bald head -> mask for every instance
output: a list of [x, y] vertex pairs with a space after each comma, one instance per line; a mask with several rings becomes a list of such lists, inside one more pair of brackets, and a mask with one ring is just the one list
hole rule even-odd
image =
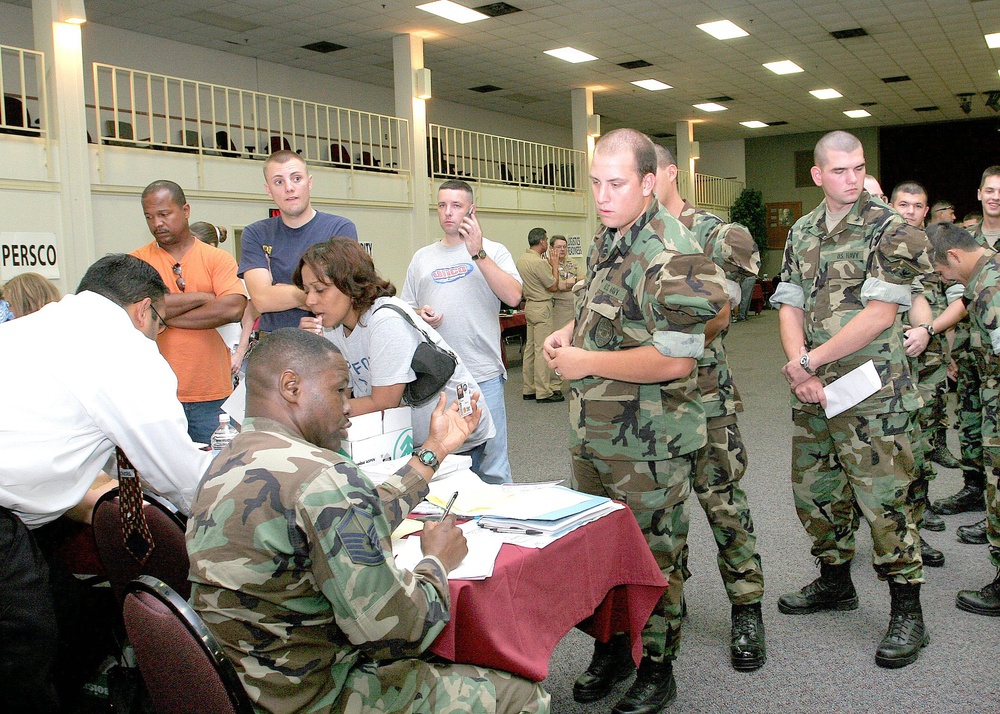
[[261, 417], [278, 422], [310, 443], [331, 450], [337, 450], [349, 424], [348, 373], [346, 362], [334, 345], [323, 337], [295, 328], [284, 328], [271, 333], [261, 339], [249, 358], [247, 373], [246, 416]]
[[644, 175], [656, 173], [657, 159], [654, 143], [648, 136], [634, 129], [624, 128], [614, 130], [602, 136], [595, 146], [594, 153], [610, 155], [625, 153], [630, 153], [635, 161], [636, 170], [641, 180]]
[[814, 150], [814, 165], [822, 169], [826, 164], [829, 152], [834, 151], [846, 153], [852, 153], [862, 148], [862, 143], [853, 135], [844, 131], [834, 131], [827, 134], [820, 139]]

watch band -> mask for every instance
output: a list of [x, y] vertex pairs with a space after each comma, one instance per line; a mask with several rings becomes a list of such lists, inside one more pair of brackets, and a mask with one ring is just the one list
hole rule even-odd
[[430, 467], [436, 472], [440, 465], [440, 463], [435, 453], [429, 449], [420, 448], [413, 451], [413, 454], [422, 464]]
[[918, 325], [926, 330], [930, 337], [934, 337], [936, 333], [931, 322], [929, 325], [928, 323]]
[[810, 365], [810, 358], [808, 352], [800, 358], [800, 365], [805, 371], [811, 375], [815, 375], [815, 372]]
[[486, 258], [487, 254], [485, 250], [481, 248], [479, 251], [471, 256], [472, 260], [478, 260]]

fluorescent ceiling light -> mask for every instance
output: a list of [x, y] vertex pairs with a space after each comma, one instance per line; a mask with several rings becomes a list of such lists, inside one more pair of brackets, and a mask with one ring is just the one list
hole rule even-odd
[[718, 39], [723, 40], [747, 36], [750, 34], [727, 19], [714, 22], [704, 23], [697, 25], [698, 28]]
[[794, 73], [803, 72], [804, 70], [796, 64], [790, 60], [782, 60], [763, 64], [764, 67], [778, 75], [790, 74]]
[[728, 108], [720, 104], [710, 102], [706, 103], [696, 104], [692, 106], [703, 111], [710, 112], [726, 111]]
[[748, 121], [740, 122], [740, 124], [748, 128], [757, 129], [762, 128], [766, 128], [768, 125], [765, 123], [757, 120]]
[[827, 89], [811, 90], [809, 93], [819, 99], [830, 99], [842, 97], [843, 95], [836, 90], [831, 88], [825, 88]]
[[672, 88], [672, 86], [655, 79], [646, 79], [631, 82], [632, 84], [651, 91], [658, 91]]
[[571, 47], [565, 47], [546, 51], [544, 53], [562, 60], [573, 63], [578, 63], [596, 60], [599, 58]]
[[1000, 47], [1000, 33], [993, 33], [984, 35], [988, 48], [996, 48]]
[[849, 110], [842, 112], [847, 116], [851, 118], [862, 118], [872, 116], [869, 112], [863, 109], [857, 109], [855, 110]]
[[477, 11], [458, 4], [449, 0], [435, 0], [437, 1], [418, 5], [417, 8], [439, 16], [452, 21], [463, 24], [480, 20], [487, 19], [488, 16]]

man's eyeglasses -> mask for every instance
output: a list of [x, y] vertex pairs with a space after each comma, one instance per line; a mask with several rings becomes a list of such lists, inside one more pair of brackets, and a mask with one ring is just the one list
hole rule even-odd
[[164, 319], [153, 306], [150, 302], [150, 309], [158, 320], [160, 324], [157, 333], [159, 335], [168, 327]]
[[175, 282], [178, 288], [182, 292], [184, 292], [186, 287], [186, 283], [183, 277], [182, 272], [182, 267], [179, 262], [172, 265], [172, 271], [176, 277]]

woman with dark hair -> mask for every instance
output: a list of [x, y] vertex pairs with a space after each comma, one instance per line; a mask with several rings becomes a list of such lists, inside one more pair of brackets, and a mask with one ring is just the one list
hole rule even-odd
[[[306, 306], [314, 316], [301, 318], [300, 327], [326, 337], [338, 347], [348, 364], [352, 391], [351, 414], [359, 415], [400, 406], [406, 385], [417, 378], [410, 366], [415, 352], [423, 339], [421, 331], [433, 342], [454, 354], [437, 332], [416, 315], [406, 303], [395, 296], [395, 286], [378, 276], [371, 258], [358, 242], [350, 238], [334, 237], [328, 241], [314, 245], [305, 252], [293, 276], [293, 283], [306, 293]], [[479, 469], [487, 440], [496, 433], [486, 403], [479, 401], [483, 414], [478, 427], [465, 442], [463, 454], [473, 457], [472, 470], [482, 477]], [[431, 414], [437, 402], [433, 398], [426, 404], [412, 406], [414, 446], [420, 445], [427, 438]], [[458, 356], [456, 368], [444, 389], [450, 402], [456, 399], [458, 386], [465, 383], [468, 394], [478, 394], [479, 387]], [[399, 311], [408, 316], [412, 324]]]

